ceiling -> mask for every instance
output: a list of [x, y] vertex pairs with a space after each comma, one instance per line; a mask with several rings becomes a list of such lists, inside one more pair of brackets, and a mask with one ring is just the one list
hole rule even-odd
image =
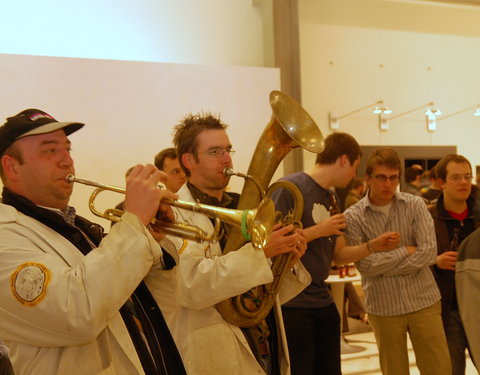
[[451, 5], [465, 5], [480, 6], [480, 0], [417, 0], [415, 1], [432, 2], [443, 3], [447, 3]]
[[478, 21], [480, 17], [480, 0], [299, 0], [299, 18], [301, 23], [306, 23], [336, 25], [355, 27], [360, 27], [417, 32], [457, 36], [480, 37], [480, 29]]

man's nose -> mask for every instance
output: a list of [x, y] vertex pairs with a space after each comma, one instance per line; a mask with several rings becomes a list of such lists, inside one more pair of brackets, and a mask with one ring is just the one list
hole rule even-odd
[[61, 167], [69, 167], [73, 165], [74, 163], [74, 162], [69, 151], [65, 150], [64, 150], [61, 155], [59, 163]]
[[225, 162], [229, 164], [232, 162], [232, 158], [229, 151], [225, 150], [222, 156], [222, 160]]

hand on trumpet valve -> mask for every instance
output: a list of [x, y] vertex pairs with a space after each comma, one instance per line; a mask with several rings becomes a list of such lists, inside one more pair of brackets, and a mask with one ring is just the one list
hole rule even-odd
[[[138, 165], [134, 167], [127, 178], [127, 183], [125, 201], [125, 211], [130, 212], [138, 216], [144, 225], [149, 225], [152, 220], [159, 214], [163, 220], [174, 221], [174, 216], [171, 206], [161, 203], [162, 199], [177, 199], [177, 195], [172, 193], [167, 190], [158, 188], [159, 182], [165, 180], [167, 177], [165, 173], [158, 170], [155, 166], [150, 164], [146, 165]], [[154, 231], [157, 232], [159, 228], [155, 228]]]
[[282, 224], [277, 224], [271, 234], [270, 239], [264, 249], [265, 255], [269, 258], [274, 256], [291, 252], [293, 253], [292, 261], [292, 265], [304, 254], [307, 247], [306, 243], [307, 239], [305, 233], [302, 229], [296, 227], [292, 224], [283, 227]]

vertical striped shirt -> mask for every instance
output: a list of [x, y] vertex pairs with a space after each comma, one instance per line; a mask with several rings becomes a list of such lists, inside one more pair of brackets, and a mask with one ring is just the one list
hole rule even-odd
[[[429, 266], [435, 263], [437, 254], [435, 233], [433, 221], [423, 200], [410, 194], [397, 192], [392, 200], [392, 205], [388, 215], [375, 209], [367, 196], [345, 211], [347, 228], [344, 236], [348, 245], [358, 245], [375, 238], [387, 231], [396, 231], [400, 233], [400, 246], [394, 250], [375, 253], [357, 262], [356, 265], [362, 276], [362, 285], [366, 298], [366, 310], [370, 313], [382, 316], [392, 316], [405, 314], [417, 311], [432, 305], [440, 299], [440, 294]], [[406, 246], [416, 246], [416, 251], [409, 255]]]

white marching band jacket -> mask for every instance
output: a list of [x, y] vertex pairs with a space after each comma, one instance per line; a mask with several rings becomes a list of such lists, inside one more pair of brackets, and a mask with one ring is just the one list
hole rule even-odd
[[[131, 375], [144, 373], [132, 342], [118, 310], [146, 275], [155, 280], [149, 285], [157, 300], [168, 313], [174, 310], [177, 302], [176, 289], [177, 266], [168, 271], [162, 270], [162, 249], [135, 215], [126, 212], [121, 221], [114, 226], [98, 247], [85, 256], [70, 242], [52, 229], [8, 205], [0, 204], [0, 335], [11, 349], [9, 353], [16, 375], [73, 375], [78, 374]], [[179, 259], [173, 247], [172, 256]]]
[[[176, 316], [168, 321], [188, 374], [193, 375], [217, 374], [240, 375], [263, 374], [263, 370], [256, 360], [240, 328], [225, 321], [215, 307], [216, 304], [228, 298], [244, 293], [253, 287], [271, 282], [273, 278], [269, 261], [262, 250], [255, 249], [249, 242], [238, 250], [222, 255], [219, 243], [199, 243], [171, 238], [177, 245], [180, 254], [179, 281], [180, 306]], [[280, 305], [301, 292], [311, 281], [310, 275], [299, 261], [295, 266], [295, 273], [289, 272], [282, 284], [275, 308], [277, 324], [281, 341], [279, 355], [281, 359], [281, 369], [282, 375], [290, 374], [288, 353]], [[213, 226], [207, 216], [182, 209], [174, 208], [178, 221], [195, 225], [209, 233], [213, 233]], [[185, 183], [178, 193], [180, 201], [195, 201]]]

